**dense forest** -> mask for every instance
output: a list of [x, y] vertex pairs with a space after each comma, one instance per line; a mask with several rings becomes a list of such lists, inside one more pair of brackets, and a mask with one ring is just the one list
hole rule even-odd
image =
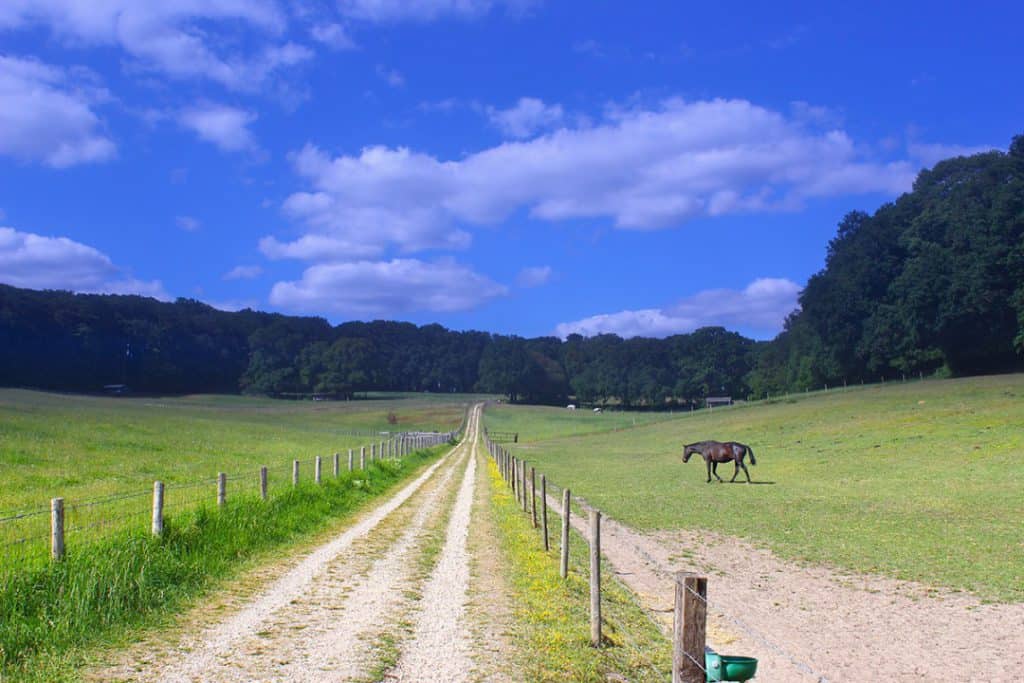
[[246, 311], [225, 312], [186, 298], [170, 304], [145, 297], [24, 290], [0, 284], [0, 385], [78, 391], [100, 391], [105, 385], [122, 384], [142, 393], [243, 392], [292, 397], [322, 394], [346, 398], [367, 391], [495, 392], [523, 402], [561, 402], [572, 396], [578, 401], [652, 407], [698, 403], [706, 396], [724, 394], [738, 398], [908, 375], [959, 375], [1024, 369], [1024, 136], [1017, 136], [1006, 153], [996, 151], [946, 160], [919, 175], [912, 191], [870, 214], [855, 212], [845, 216], [828, 248], [824, 269], [810, 279], [782, 333], [771, 342], [756, 342], [718, 327], [661, 339], [623, 338], [613, 335], [525, 338], [385, 321], [351, 322], [333, 326], [323, 319]]

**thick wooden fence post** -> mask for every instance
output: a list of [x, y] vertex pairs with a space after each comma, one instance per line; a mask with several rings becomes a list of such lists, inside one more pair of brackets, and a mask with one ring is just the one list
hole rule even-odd
[[64, 498], [53, 498], [51, 501], [51, 556], [53, 560], [58, 561], [63, 559], [65, 552], [65, 538], [64, 533], [65, 529]]
[[261, 499], [265, 501], [268, 499], [268, 468], [265, 466], [261, 466], [259, 478], [260, 480], [260, 491]]
[[340, 454], [336, 452], [333, 455], [333, 476], [336, 478], [340, 475]]
[[315, 470], [314, 474], [315, 482], [318, 485], [322, 483], [322, 456], [316, 456], [315, 463]]
[[673, 634], [673, 655], [672, 678], [673, 683], [704, 683], [706, 675], [704, 669], [706, 638], [706, 610], [707, 578], [688, 572], [677, 572], [675, 576], [675, 596]]
[[349, 472], [352, 472], [354, 467], [354, 456], [353, 449], [349, 448], [348, 451], [348, 456], [347, 467]]
[[299, 482], [299, 470], [300, 460], [293, 460], [292, 475], [292, 480], [293, 486], [297, 486]]
[[548, 520], [547, 510], [546, 481], [546, 476], [542, 474], [541, 479], [541, 499], [542, 513], [541, 515], [544, 546], [545, 553], [549, 551]]
[[571, 497], [569, 489], [563, 489], [563, 507], [561, 537], [560, 576], [566, 579], [568, 572], [569, 546], [569, 539], [570, 517], [571, 513], [570, 504]]
[[535, 468], [531, 465], [530, 470], [530, 488], [532, 524], [534, 529], [538, 527], [537, 511], [536, 490]]
[[360, 459], [359, 463], [360, 467], [360, 470], [365, 470], [366, 466], [366, 450], [365, 446], [360, 446]]
[[164, 484], [160, 481], [155, 481], [153, 491], [152, 514], [151, 533], [155, 536], [161, 536], [163, 531]]
[[217, 484], [217, 503], [218, 507], [223, 507], [226, 502], [226, 474], [222, 472], [218, 473]]
[[600, 647], [602, 642], [601, 631], [601, 585], [600, 532], [601, 512], [591, 509], [589, 515], [590, 537], [590, 603], [591, 625], [591, 642], [593, 647]]

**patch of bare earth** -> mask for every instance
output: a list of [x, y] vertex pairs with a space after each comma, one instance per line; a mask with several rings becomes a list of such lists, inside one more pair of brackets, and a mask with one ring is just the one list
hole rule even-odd
[[[705, 532], [679, 531], [644, 534], [606, 517], [602, 522], [602, 550], [622, 581], [638, 595], [643, 606], [654, 614], [667, 632], [671, 627], [674, 571], [695, 571], [708, 575], [709, 644], [720, 652], [758, 657], [758, 681], [820, 681], [862, 683], [866, 681], [1019, 681], [1024, 665], [1024, 604], [985, 604], [965, 594], [941, 593], [920, 584], [867, 575], [848, 574], [821, 567], [809, 567], [783, 560], [740, 539]], [[576, 515], [573, 525], [584, 532], [587, 521]], [[559, 502], [549, 498], [550, 505], [560, 511]]]

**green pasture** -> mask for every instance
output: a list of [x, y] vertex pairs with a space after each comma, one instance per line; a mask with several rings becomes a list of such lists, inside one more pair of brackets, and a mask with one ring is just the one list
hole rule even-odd
[[[490, 406], [484, 416], [489, 429], [518, 431], [520, 444], [510, 445], [514, 453], [612, 516], [641, 529], [704, 529], [745, 538], [791, 559], [919, 581], [931, 586], [970, 591], [988, 600], [1024, 601], [1024, 533], [1024, 374], [989, 377], [900, 383], [797, 396], [691, 414], [661, 415], [661, 421], [632, 424], [630, 413], [592, 414], [558, 408]], [[683, 444], [706, 439], [733, 440], [751, 444], [759, 464], [749, 467], [756, 484], [706, 484], [705, 463], [697, 456], [684, 466], [680, 458]], [[718, 474], [729, 481], [733, 465], [723, 465]]]
[[[369, 444], [375, 437], [348, 435], [347, 430], [395, 431], [449, 429], [456, 427], [473, 397], [462, 395], [431, 395], [413, 394], [375, 395], [369, 400], [332, 402], [290, 401], [250, 397], [201, 395], [170, 398], [80, 396], [0, 388], [0, 470], [4, 473], [0, 492], [0, 513], [48, 506], [51, 497], [62, 496], [70, 503], [108, 495], [149, 490], [156, 478], [170, 484], [212, 479], [219, 472], [247, 476], [254, 481], [260, 465], [286, 470], [292, 459], [306, 459]], [[397, 424], [388, 423], [389, 412], [397, 416]]]

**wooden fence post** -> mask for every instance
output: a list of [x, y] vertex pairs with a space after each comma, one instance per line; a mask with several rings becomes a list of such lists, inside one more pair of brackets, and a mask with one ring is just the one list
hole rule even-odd
[[164, 484], [160, 481], [155, 481], [153, 491], [152, 514], [151, 533], [155, 536], [161, 536], [163, 531]]
[[259, 475], [260, 485], [260, 491], [261, 499], [265, 501], [268, 499], [268, 468], [265, 466], [261, 466]]
[[517, 505], [518, 503], [517, 483], [518, 461], [513, 455], [511, 458], [511, 475], [509, 481], [512, 491], [516, 498]]
[[351, 472], [353, 471], [354, 463], [354, 456], [353, 449], [349, 448], [348, 451], [348, 462], [347, 460], [348, 471]]
[[706, 638], [706, 610], [707, 578], [688, 572], [677, 572], [675, 576], [675, 596], [673, 634], [673, 654], [672, 679], [673, 683], [704, 683], [706, 675], [704, 669]]
[[542, 512], [541, 516], [542, 520], [542, 527], [545, 553], [549, 551], [548, 520], [547, 510], [546, 481], [546, 476], [542, 474], [541, 479], [541, 500]]
[[360, 446], [360, 459], [359, 463], [360, 467], [360, 470], [365, 470], [366, 466], [366, 450], [365, 446]]
[[569, 539], [570, 517], [571, 513], [570, 504], [571, 497], [569, 489], [563, 489], [563, 507], [561, 537], [560, 576], [566, 579], [568, 571], [569, 547]]
[[217, 503], [218, 507], [223, 507], [226, 502], [226, 474], [222, 472], [218, 473], [217, 482]]
[[336, 478], [340, 475], [340, 454], [336, 452], [333, 455], [333, 476]]
[[322, 483], [322, 456], [316, 456], [315, 463], [315, 470], [314, 474], [315, 482], [318, 485]]
[[591, 509], [589, 515], [590, 537], [590, 601], [591, 623], [591, 642], [593, 647], [600, 647], [602, 642], [601, 633], [601, 586], [600, 531], [601, 513], [597, 510]]
[[51, 501], [51, 556], [53, 560], [58, 561], [63, 559], [65, 551], [64, 533], [65, 529], [64, 498], [53, 498]]
[[532, 465], [530, 468], [530, 489], [532, 516], [532, 522], [533, 528], [538, 528], [537, 511], [536, 490], [535, 469]]
[[299, 472], [300, 460], [293, 460], [292, 475], [292, 479], [293, 487], [298, 485], [299, 481]]
[[527, 476], [528, 472], [525, 460], [522, 465], [521, 477], [522, 479], [522, 509], [525, 513], [529, 511], [529, 497], [527, 493]]

